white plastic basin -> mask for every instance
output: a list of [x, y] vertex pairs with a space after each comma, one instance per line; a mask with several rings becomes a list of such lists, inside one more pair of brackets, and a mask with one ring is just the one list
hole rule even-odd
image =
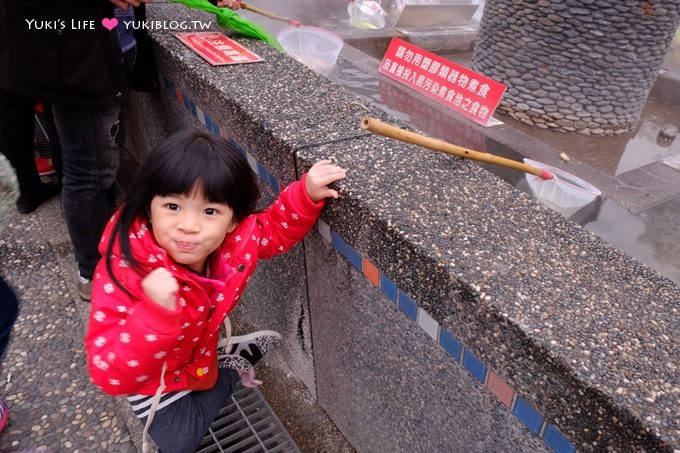
[[278, 41], [287, 53], [298, 61], [315, 70], [322, 71], [326, 71], [332, 68], [335, 64], [343, 46], [344, 42], [340, 37], [326, 30], [320, 28], [307, 26], [287, 28], [280, 32], [277, 37]]

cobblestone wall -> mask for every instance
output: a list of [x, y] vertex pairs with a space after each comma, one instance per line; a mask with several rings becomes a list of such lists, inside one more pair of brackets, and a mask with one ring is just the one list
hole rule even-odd
[[588, 135], [614, 135], [629, 131], [639, 118], [652, 86], [680, 21], [680, 0], [487, 0], [472, 59], [474, 69], [506, 84], [508, 88], [498, 111], [533, 126]]

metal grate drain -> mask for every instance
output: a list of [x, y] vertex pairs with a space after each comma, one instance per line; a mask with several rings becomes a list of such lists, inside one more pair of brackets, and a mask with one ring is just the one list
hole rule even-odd
[[245, 453], [276, 452], [287, 452], [300, 453], [300, 451], [259, 391], [254, 388], [245, 388], [241, 387], [233, 394], [229, 403], [221, 409], [208, 431], [196, 453], [224, 452]]

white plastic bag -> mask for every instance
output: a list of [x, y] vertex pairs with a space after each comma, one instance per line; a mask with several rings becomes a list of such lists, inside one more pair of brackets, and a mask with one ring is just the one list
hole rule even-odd
[[406, 0], [391, 0], [389, 10], [389, 16], [393, 25], [397, 21], [403, 10], [406, 4]]
[[578, 210], [583, 207], [592, 202], [599, 196], [601, 196], [601, 191], [591, 184], [578, 177], [558, 168], [536, 161], [524, 157], [524, 162], [535, 167], [551, 172], [554, 176], [554, 178], [546, 180], [536, 176], [528, 174], [524, 175], [531, 191], [539, 201], [557, 211], [568, 218]]
[[386, 14], [380, 4], [379, 0], [353, 0], [348, 3], [347, 8], [350, 20], [350, 25], [358, 28], [367, 29], [381, 29], [385, 27], [385, 22]]

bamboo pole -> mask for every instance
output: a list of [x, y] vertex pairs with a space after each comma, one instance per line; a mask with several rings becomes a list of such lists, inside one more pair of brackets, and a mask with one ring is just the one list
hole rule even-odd
[[278, 15], [248, 3], [241, 2], [240, 5], [241, 8], [252, 12], [269, 18], [275, 20], [286, 22], [295, 27], [299, 27], [300, 23], [299, 21]]
[[440, 140], [432, 138], [388, 124], [376, 118], [364, 117], [361, 123], [362, 128], [374, 133], [448, 154], [464, 158], [501, 166], [517, 170], [541, 177], [543, 179], [551, 179], [555, 176], [549, 171], [520, 162], [485, 152], [481, 152], [469, 149]]

